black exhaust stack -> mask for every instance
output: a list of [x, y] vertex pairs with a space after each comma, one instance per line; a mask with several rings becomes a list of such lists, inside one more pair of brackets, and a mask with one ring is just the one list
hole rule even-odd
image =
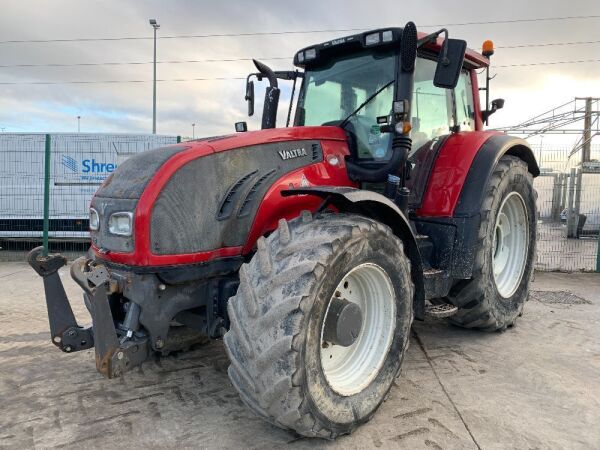
[[395, 100], [393, 106], [393, 117], [394, 136], [392, 140], [392, 152], [399, 155], [398, 174], [400, 178], [400, 188], [395, 199], [396, 203], [403, 212], [407, 213], [410, 191], [405, 187], [407, 172], [407, 161], [412, 145], [412, 141], [410, 137], [412, 97], [414, 82], [414, 72], [417, 53], [417, 46], [418, 38], [416, 26], [413, 22], [408, 22], [404, 27], [400, 44], [400, 63], [398, 69], [398, 83]]
[[414, 82], [414, 72], [417, 53], [417, 30], [414, 22], [408, 22], [405, 26], [403, 30], [400, 46], [400, 63], [398, 69], [398, 87], [396, 91], [396, 96], [393, 107], [393, 124], [395, 132], [391, 148], [401, 154], [401, 162], [399, 166], [401, 182], [401, 187], [404, 187], [405, 181], [405, 169], [407, 158], [412, 146], [412, 139], [409, 137], [411, 128], [410, 123], [412, 101], [412, 97]]
[[275, 128], [276, 126], [277, 111], [280, 94], [277, 78], [273, 70], [264, 64], [254, 59], [253, 61], [256, 67], [261, 74], [269, 80], [270, 86], [266, 88], [261, 128], [264, 129]]

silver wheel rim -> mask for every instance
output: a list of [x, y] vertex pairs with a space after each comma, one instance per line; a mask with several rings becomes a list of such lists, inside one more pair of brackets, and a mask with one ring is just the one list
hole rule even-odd
[[396, 306], [394, 289], [388, 274], [379, 266], [372, 263], [365, 263], [354, 268], [346, 274], [335, 290], [334, 296], [340, 296], [360, 307], [363, 319], [361, 329], [354, 343], [346, 348], [323, 341], [324, 327], [329, 309], [329, 305], [324, 318], [321, 333], [320, 355], [323, 372], [330, 387], [340, 395], [349, 396], [360, 392], [370, 384], [380, 371], [385, 361], [394, 336], [396, 321]]
[[516, 192], [511, 192], [503, 201], [498, 214], [495, 225], [492, 251], [494, 280], [499, 294], [505, 298], [511, 297], [519, 286], [523, 276], [528, 252], [529, 236], [528, 229], [529, 225], [527, 211], [523, 198]]

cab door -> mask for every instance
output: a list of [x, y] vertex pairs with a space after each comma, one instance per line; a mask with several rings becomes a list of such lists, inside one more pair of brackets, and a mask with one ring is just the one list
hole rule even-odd
[[416, 60], [412, 112], [412, 124], [411, 137], [413, 142], [409, 160], [411, 167], [411, 173], [407, 185], [411, 191], [410, 206], [415, 209], [419, 208], [425, 190], [427, 186], [432, 166], [445, 142], [453, 131], [471, 131], [475, 129], [475, 117], [472, 86], [469, 72], [465, 69], [461, 72], [457, 86], [454, 90], [441, 88], [434, 86], [433, 81], [437, 64], [436, 60], [420, 56]]

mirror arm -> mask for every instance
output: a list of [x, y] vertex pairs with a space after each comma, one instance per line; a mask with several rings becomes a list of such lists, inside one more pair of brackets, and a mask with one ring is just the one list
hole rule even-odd
[[[250, 81], [250, 79], [253, 75], [257, 75], [252, 73], [248, 75], [246, 79], [246, 86], [248, 86]], [[246, 92], [245, 98], [244, 98], [247, 102], [250, 99]]]
[[298, 77], [299, 78], [303, 77], [303, 73], [301, 73], [296, 70], [297, 71], [274, 71], [275, 76], [279, 79], [291, 81], [295, 81]]
[[440, 29], [440, 30], [425, 36], [417, 41], [417, 48], [420, 48], [425, 45], [431, 43], [435, 42], [437, 38], [444, 30], [445, 29]]
[[482, 118], [486, 125], [488, 124], [488, 118], [498, 110], [495, 109], [488, 109], [481, 111]]
[[443, 55], [443, 62], [445, 66], [449, 63], [447, 55], [448, 49], [446, 44], [448, 39], [448, 31], [445, 27], [441, 29], [428, 35], [421, 39], [417, 43], [417, 48], [420, 48], [425, 45], [436, 42], [437, 39], [443, 32], [444, 36], [444, 43], [442, 47]]
[[502, 99], [496, 99], [491, 102], [491, 108], [487, 108], [481, 112], [482, 118], [486, 123], [487, 126], [487, 119], [493, 114], [504, 107], [504, 100]]
[[487, 125], [488, 119], [490, 116], [496, 112], [497, 112], [498, 108], [493, 105], [492, 104], [492, 108], [490, 109], [483, 110], [481, 113], [483, 121], [486, 122], [486, 126]]
[[290, 98], [288, 112], [286, 123], [286, 127], [289, 127], [293, 105], [294, 98], [295, 94], [296, 84], [299, 72], [297, 70], [294, 72], [293, 83]]
[[257, 79], [257, 81], [262, 81], [263, 77], [264, 76], [260, 73], [251, 73], [247, 76], [246, 81], [247, 82], [251, 80], [249, 79], [253, 76], [255, 76]]

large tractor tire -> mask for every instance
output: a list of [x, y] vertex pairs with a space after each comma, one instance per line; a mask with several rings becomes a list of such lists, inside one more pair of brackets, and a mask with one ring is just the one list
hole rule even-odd
[[240, 284], [237, 294], [229, 300], [228, 309], [231, 326], [224, 339], [230, 360], [229, 377], [245, 403], [255, 412], [273, 424], [305, 436], [331, 439], [353, 431], [359, 424], [368, 421], [383, 401], [400, 369], [408, 343], [412, 320], [413, 286], [410, 273], [410, 263], [403, 250], [403, 244], [387, 226], [361, 216], [338, 214], [312, 215], [306, 210], [300, 218], [287, 222], [281, 219], [278, 229], [268, 237], [259, 239], [257, 254], [240, 269]]
[[533, 177], [528, 171], [527, 164], [517, 157], [506, 155], [500, 159], [488, 183], [483, 203], [477, 241], [480, 245], [476, 250], [472, 279], [461, 281], [451, 289], [449, 300], [460, 309], [450, 320], [455, 324], [467, 328], [477, 328], [488, 331], [503, 330], [514, 325], [517, 318], [522, 313], [527, 297], [535, 259], [537, 210], [536, 205], [536, 195], [533, 185]]

